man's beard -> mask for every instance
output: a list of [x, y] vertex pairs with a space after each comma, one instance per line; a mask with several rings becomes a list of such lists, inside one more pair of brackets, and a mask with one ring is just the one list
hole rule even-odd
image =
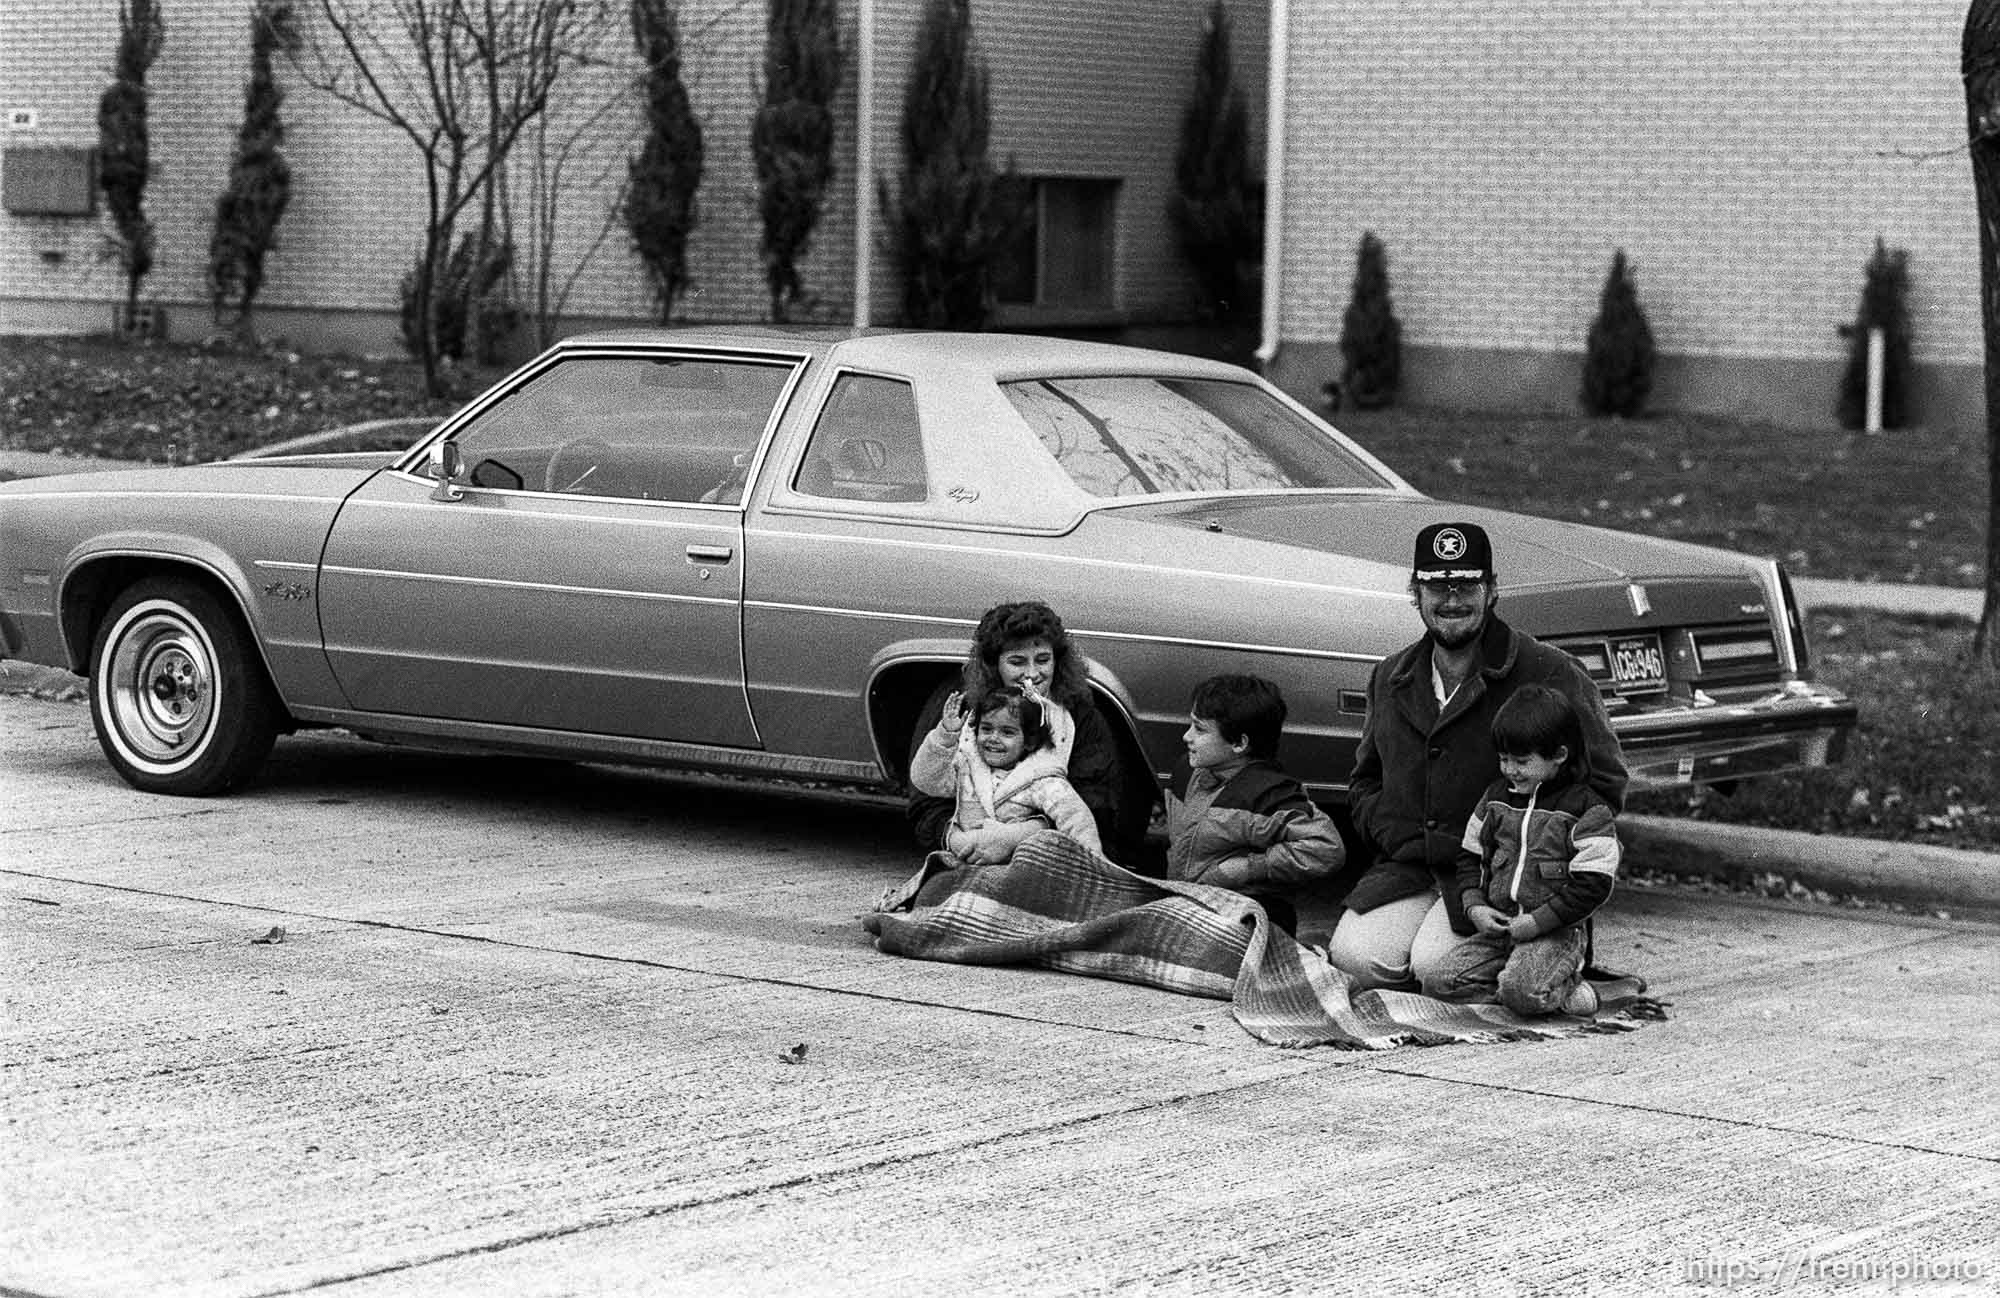
[[1483, 629], [1483, 621], [1469, 623], [1464, 629], [1441, 630], [1436, 627], [1430, 628], [1434, 643], [1447, 650], [1456, 651], [1467, 647], [1478, 641]]
[[1458, 651], [1476, 643], [1483, 633], [1489, 619], [1490, 609], [1471, 605], [1465, 608], [1462, 613], [1441, 608], [1425, 619], [1426, 627], [1435, 643], [1448, 651]]

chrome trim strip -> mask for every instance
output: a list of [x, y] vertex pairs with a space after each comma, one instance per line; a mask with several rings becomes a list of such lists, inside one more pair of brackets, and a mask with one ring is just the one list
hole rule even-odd
[[[324, 505], [330, 507], [338, 506], [345, 497], [345, 492], [339, 495], [220, 491], [185, 489], [158, 489], [118, 491], [93, 489], [72, 491], [68, 490], [37, 493], [41, 497], [68, 500], [119, 499], [127, 500], [138, 499], [149, 502], [167, 499], [242, 500], [260, 502], [298, 502]], [[138, 466], [164, 470], [170, 467], [194, 468], [207, 466], [155, 466]]]
[[660, 602], [701, 604], [735, 607], [741, 602], [735, 597], [716, 597], [584, 587], [560, 584], [360, 568], [324, 564], [319, 570], [323, 574], [331, 574], [444, 584], [503, 588], [562, 594], [601, 596]]
[[[699, 510], [731, 516], [710, 526], [734, 527], [741, 507], [723, 504], [609, 496], [593, 496], [577, 493], [556, 493], [463, 485], [466, 492], [479, 492], [526, 501], [568, 501], [580, 504], [605, 504]], [[427, 496], [420, 500], [393, 500], [371, 499], [352, 503], [345, 508], [423, 511], [433, 507], [437, 503]], [[610, 521], [626, 526], [687, 526], [686, 520], [616, 516], [599, 513], [585, 513], [586, 518]], [[577, 514], [566, 510], [517, 508], [503, 511], [489, 511], [494, 518], [550, 518], [572, 520]], [[435, 485], [435, 480], [421, 475], [405, 475], [416, 485]]]
[[315, 573], [319, 571], [319, 565], [312, 563], [259, 559], [251, 560], [252, 566], [261, 569]]
[[[795, 613], [846, 618], [867, 621], [889, 621], [903, 623], [917, 623], [951, 628], [976, 629], [978, 622], [976, 618], [947, 617], [914, 613], [900, 613], [795, 604], [761, 600], [745, 600], [745, 608], [768, 612]], [[1072, 635], [1080, 633], [1071, 630]]]
[[[829, 540], [888, 548], [958, 554], [966, 548], [934, 542], [849, 534], [831, 538], [823, 533], [781, 531], [760, 527], [755, 533], [758, 537], [825, 545]], [[1406, 589], [1388, 590], [1332, 585], [1259, 575], [1216, 573], [1237, 582], [1249, 582], [1270, 587], [1358, 597], [1408, 605], [1410, 597]], [[1149, 564], [1036, 552], [1036, 560], [1124, 572], [1166, 572], [1185, 573], [1189, 570], [1166, 564]], [[1053, 534], [986, 527], [976, 531], [1037, 538]], [[886, 520], [863, 517], [856, 521], [901, 525], [903, 520]], [[926, 520], [909, 520], [925, 527], [942, 526]]]
[[[1262, 654], [1279, 654], [1330, 661], [1351, 662], [1372, 665], [1380, 661], [1380, 656], [1327, 650], [1192, 639], [1185, 637], [1071, 627], [1068, 632], [1072, 639], [1093, 639]], [[744, 607], [766, 612], [795, 613], [846, 618], [865, 621], [888, 621], [973, 629], [977, 627], [977, 619], [949, 618], [913, 613], [900, 613], [788, 604], [774, 601], [747, 600]]]
[[1323, 660], [1373, 665], [1383, 660], [1381, 656], [1328, 650], [1203, 640], [1139, 633], [1086, 630], [1070, 630], [1071, 638], [1082, 637], [1257, 654], [1275, 654]]
[[1770, 620], [1777, 644], [1780, 669], [1787, 674], [1796, 675], [1800, 670], [1790, 625], [1791, 619], [1801, 616], [1800, 611], [1793, 608], [1783, 598], [1784, 588], [1779, 576], [1779, 562], [1768, 558], [1757, 565], [1759, 581], [1765, 590]]
[[291, 711], [300, 720], [350, 729], [365, 735], [376, 733], [416, 739], [436, 739], [441, 745], [567, 755], [579, 760], [615, 761], [746, 774], [821, 779], [883, 788], [889, 781], [875, 764], [624, 736], [611, 736], [488, 723], [431, 719], [401, 714], [378, 714], [345, 709], [299, 706]]

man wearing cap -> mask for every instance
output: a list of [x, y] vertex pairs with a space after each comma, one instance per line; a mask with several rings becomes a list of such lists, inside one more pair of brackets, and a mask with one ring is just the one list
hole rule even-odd
[[1498, 592], [1489, 537], [1471, 522], [1440, 522], [1422, 528], [1416, 540], [1411, 591], [1426, 634], [1409, 647], [1377, 665], [1369, 685], [1367, 715], [1348, 789], [1354, 829], [1372, 846], [1376, 858], [1352, 889], [1329, 947], [1330, 958], [1362, 988], [1410, 986], [1472, 927], [1463, 914], [1452, 876], [1461, 838], [1481, 791], [1500, 771], [1490, 730], [1493, 714], [1518, 687], [1534, 682], [1560, 690], [1575, 704], [1584, 732], [1584, 781], [1618, 810], [1628, 777], [1598, 689], [1571, 656], [1511, 628], [1494, 613]]

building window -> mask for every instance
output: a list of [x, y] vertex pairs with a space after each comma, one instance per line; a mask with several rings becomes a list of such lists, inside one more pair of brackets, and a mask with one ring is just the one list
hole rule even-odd
[[1025, 212], [1020, 230], [995, 267], [995, 288], [998, 301], [1008, 305], [1049, 308], [1109, 308], [1114, 305], [1113, 294], [1117, 196], [1121, 181], [1113, 179], [1018, 177], [1014, 194]]

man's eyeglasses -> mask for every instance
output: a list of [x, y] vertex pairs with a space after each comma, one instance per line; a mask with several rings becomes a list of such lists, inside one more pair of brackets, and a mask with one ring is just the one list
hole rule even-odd
[[1417, 582], [1419, 589], [1434, 592], [1441, 597], [1463, 597], [1483, 592], [1487, 583], [1483, 580], [1473, 579], [1461, 580], [1432, 580]]

